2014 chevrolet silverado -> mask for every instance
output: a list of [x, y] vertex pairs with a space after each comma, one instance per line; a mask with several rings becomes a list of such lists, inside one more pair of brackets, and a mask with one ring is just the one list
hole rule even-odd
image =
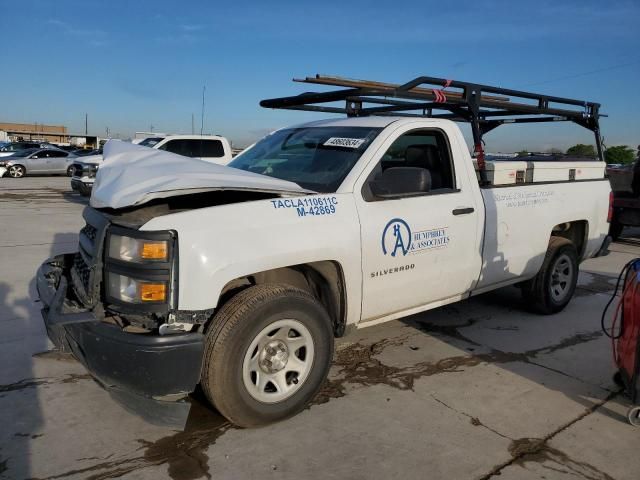
[[[274, 422], [299, 412], [321, 388], [331, 364], [334, 339], [352, 327], [364, 327], [427, 310], [517, 283], [533, 309], [549, 315], [564, 309], [574, 293], [580, 261], [606, 252], [610, 188], [604, 174], [598, 125], [598, 104], [426, 77], [401, 85], [318, 77], [305, 81], [337, 85], [343, 89], [263, 101], [265, 107], [348, 113], [346, 118], [337, 118], [286, 128], [272, 133], [224, 166], [184, 158], [177, 176], [173, 154], [113, 142], [104, 147], [108, 159], [99, 170], [90, 205], [85, 210], [78, 251], [47, 260], [38, 271], [37, 284], [49, 337], [58, 348], [71, 351], [105, 387], [122, 389], [162, 401], [184, 397], [200, 383], [207, 397], [223, 415], [242, 427]], [[484, 162], [481, 135], [502, 124], [541, 121], [574, 121], [595, 133], [601, 161], [555, 164], [540, 162]], [[470, 121], [474, 138], [474, 159], [455, 121]], [[521, 97], [534, 102], [516, 103]]]

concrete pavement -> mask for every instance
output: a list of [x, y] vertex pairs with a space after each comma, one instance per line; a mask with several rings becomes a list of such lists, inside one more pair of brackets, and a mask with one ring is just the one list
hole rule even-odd
[[50, 348], [41, 320], [33, 283], [34, 271], [47, 256], [75, 249], [85, 200], [70, 191], [68, 178], [28, 178], [20, 180], [0, 178], [0, 366], [0, 478], [78, 479], [135, 478], [169, 478], [180, 480], [203, 478], [322, 478], [487, 479], [634, 479], [640, 475], [640, 459], [635, 449], [640, 433], [625, 422], [628, 404], [611, 380], [614, 371], [609, 340], [600, 332], [600, 314], [624, 262], [640, 255], [640, 240], [628, 236], [612, 246], [612, 255], [583, 263], [577, 296], [563, 313], [546, 317], [526, 313], [517, 288], [502, 289], [464, 302], [355, 332], [338, 341], [334, 365], [325, 388], [306, 411], [291, 420], [260, 429], [242, 430], [229, 425], [196, 394], [190, 403], [169, 412], [141, 412], [125, 406], [94, 383], [80, 364], [65, 356], [38, 353]]

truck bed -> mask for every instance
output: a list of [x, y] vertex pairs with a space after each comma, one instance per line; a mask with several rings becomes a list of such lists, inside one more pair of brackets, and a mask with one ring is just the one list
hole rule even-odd
[[[567, 222], [584, 221], [585, 237], [580, 254], [582, 259], [594, 256], [605, 239], [608, 229], [607, 218], [609, 190], [608, 179], [593, 179], [595, 180], [541, 184], [532, 183], [505, 187], [490, 187], [480, 188], [486, 212], [484, 242], [482, 247], [483, 269], [476, 287], [478, 293], [496, 285], [505, 285], [533, 277], [542, 265], [549, 237], [554, 228]], [[590, 198], [590, 202], [578, 202], [577, 198]]]

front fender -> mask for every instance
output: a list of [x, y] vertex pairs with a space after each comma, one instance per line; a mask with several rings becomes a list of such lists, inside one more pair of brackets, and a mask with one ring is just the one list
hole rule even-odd
[[178, 232], [179, 246], [179, 309], [184, 310], [202, 310], [216, 308], [223, 287], [232, 280], [256, 273], [289, 266], [329, 260], [337, 262], [342, 267], [348, 298], [347, 323], [356, 323], [360, 316], [361, 294], [361, 268], [360, 227], [352, 194], [346, 194], [312, 195], [264, 200], [211, 207], [157, 217], [145, 224], [140, 230], [158, 230], [171, 229]]

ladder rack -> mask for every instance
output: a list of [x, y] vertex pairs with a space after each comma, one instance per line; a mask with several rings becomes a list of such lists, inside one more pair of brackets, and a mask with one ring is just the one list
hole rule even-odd
[[[439, 118], [471, 123], [475, 153], [480, 170], [484, 171], [483, 135], [503, 124], [571, 121], [593, 132], [595, 137], [599, 161], [603, 159], [602, 144], [599, 125], [599, 103], [578, 100], [435, 77], [421, 76], [401, 85], [367, 80], [356, 80], [333, 76], [316, 75], [293, 81], [304, 83], [344, 88], [321, 92], [306, 92], [299, 95], [262, 100], [259, 105], [266, 108], [312, 111], [342, 114], [353, 117], [373, 115]], [[336, 104], [344, 101], [344, 105]]]

